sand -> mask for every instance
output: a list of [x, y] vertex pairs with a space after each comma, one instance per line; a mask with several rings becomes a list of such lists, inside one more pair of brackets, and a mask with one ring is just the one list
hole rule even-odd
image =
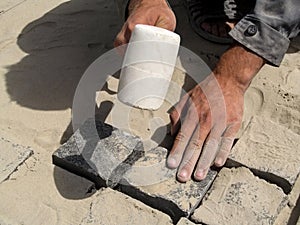
[[[87, 213], [95, 192], [91, 182], [52, 165], [51, 154], [71, 135], [71, 110], [74, 92], [81, 76], [87, 67], [99, 56], [113, 47], [112, 42], [122, 24], [112, 0], [53, 0], [49, 1], [43, 0], [2, 0], [0, 6], [0, 136], [14, 143], [32, 147], [34, 154], [11, 175], [9, 179], [0, 184], [0, 224], [79, 224]], [[300, 135], [300, 70], [300, 40], [298, 37], [292, 44], [279, 69], [266, 65], [257, 76], [246, 94], [243, 129], [253, 115], [265, 116]], [[177, 30], [182, 39], [182, 44], [200, 55], [210, 66], [214, 65], [227, 46], [216, 45], [203, 40], [191, 31], [182, 5], [178, 4], [174, 8], [179, 20]], [[133, 118], [131, 128], [146, 140], [154, 131], [168, 123], [167, 110], [170, 106], [166, 104], [161, 111], [150, 113], [135, 109], [130, 113]], [[108, 112], [114, 100], [118, 79], [113, 77], [109, 81], [109, 91], [100, 92], [98, 103], [103, 106], [99, 116], [108, 122], [112, 121]], [[176, 82], [183, 84], [185, 74], [176, 70]], [[280, 101], [285, 94], [290, 101]], [[150, 123], [147, 118], [158, 117]], [[0, 155], [6, 150], [1, 149]]]

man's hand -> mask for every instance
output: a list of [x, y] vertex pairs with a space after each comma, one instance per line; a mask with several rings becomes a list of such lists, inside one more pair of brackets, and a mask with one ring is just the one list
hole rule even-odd
[[244, 99], [244, 94], [252, 79], [257, 73], [264, 63], [263, 59], [241, 46], [235, 46], [225, 52], [213, 73], [204, 80], [183, 97], [170, 114], [171, 124], [171, 133], [177, 135], [167, 161], [170, 168], [178, 168], [177, 177], [179, 181], [185, 182], [189, 180], [193, 172], [195, 180], [200, 180], [204, 179], [211, 165], [223, 166], [228, 156], [233, 143], [234, 138], [239, 129], [242, 120]]
[[131, 0], [129, 4], [128, 9], [129, 16], [127, 20], [124, 24], [121, 30], [117, 36], [114, 42], [115, 47], [128, 43], [132, 32], [136, 24], [140, 24], [151, 25], [163, 28], [174, 31], [176, 26], [176, 20], [175, 16], [173, 12], [169, 7], [165, 0]]

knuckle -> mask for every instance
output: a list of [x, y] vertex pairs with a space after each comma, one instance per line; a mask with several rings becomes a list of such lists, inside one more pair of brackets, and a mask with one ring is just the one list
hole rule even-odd
[[182, 142], [186, 140], [186, 135], [182, 132], [181, 131], [179, 132], [178, 133], [175, 139], [177, 142]]
[[232, 121], [232, 123], [231, 121], [224, 132], [224, 136], [229, 137], [234, 137], [239, 130], [241, 126], [241, 122], [239, 121]]
[[137, 23], [136, 24], [135, 19], [131, 19], [131, 20], [127, 22], [127, 29], [132, 32], [134, 29]]
[[234, 117], [229, 117], [228, 120], [228, 125], [229, 123], [231, 127], [235, 126], [239, 126], [241, 123], [241, 116], [232, 116]]
[[211, 123], [212, 118], [211, 117], [211, 112], [209, 108], [205, 109], [207, 108], [202, 108], [200, 112], [199, 113], [199, 117], [200, 121], [202, 121], [204, 123]]
[[221, 150], [225, 150], [230, 149], [234, 141], [234, 138], [228, 137], [223, 137], [221, 141], [221, 145], [220, 148]]
[[200, 124], [200, 128], [202, 133], [208, 133], [212, 126], [211, 127], [211, 122], [208, 118], [207, 120], [201, 120]]
[[197, 139], [192, 139], [190, 142], [190, 144], [192, 148], [193, 149], [197, 150], [201, 150], [203, 143], [203, 142]]
[[195, 166], [195, 163], [190, 160], [184, 160], [182, 163], [183, 168], [189, 171], [193, 170]]
[[171, 15], [166, 15], [164, 18], [165, 22], [168, 27], [169, 28], [173, 28], [175, 22], [174, 21], [174, 17]]

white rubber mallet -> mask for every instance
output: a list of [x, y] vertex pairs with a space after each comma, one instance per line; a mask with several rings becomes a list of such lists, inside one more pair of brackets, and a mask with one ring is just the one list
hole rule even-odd
[[121, 71], [118, 90], [118, 99], [125, 104], [142, 109], [155, 110], [159, 109], [165, 99], [175, 66], [180, 43], [180, 35], [165, 29], [153, 26], [137, 24], [134, 29], [127, 47], [123, 62], [123, 67]]

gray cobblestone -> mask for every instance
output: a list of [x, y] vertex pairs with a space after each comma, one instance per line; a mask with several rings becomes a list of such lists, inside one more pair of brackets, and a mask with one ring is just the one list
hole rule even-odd
[[189, 215], [197, 207], [215, 178], [217, 172], [210, 170], [206, 179], [200, 182], [191, 181], [186, 183], [181, 183], [176, 180], [176, 170], [171, 170], [166, 167], [167, 148], [158, 147], [144, 151], [142, 142], [139, 138], [126, 133], [101, 122], [96, 122], [97, 128], [97, 133], [93, 125], [93, 121], [89, 120], [63, 145], [53, 154], [53, 162], [57, 165], [77, 174], [85, 177], [95, 182], [98, 188], [102, 186], [114, 187], [123, 192], [145, 203], [170, 215], [174, 222], [178, 221], [180, 217]]
[[[82, 127], [75, 132], [70, 139], [53, 154], [53, 163], [72, 172], [85, 177], [95, 182], [98, 188], [102, 186], [115, 186], [121, 178], [120, 174], [123, 175], [130, 167], [130, 165], [144, 154], [141, 142], [139, 138], [117, 129], [100, 121], [95, 122], [91, 119], [84, 123]], [[126, 164], [122, 164], [125, 160]], [[118, 173], [115, 172], [116, 169]]]
[[[202, 182], [190, 181], [185, 183], [181, 183], [176, 180], [176, 170], [167, 170], [165, 161], [167, 154], [167, 150], [159, 147], [145, 153], [145, 156], [138, 160], [135, 165], [140, 169], [135, 171], [129, 170], [128, 171], [124, 178], [135, 177], [135, 181], [147, 179], [153, 182], [148, 185], [134, 185], [134, 182], [130, 181], [133, 185], [121, 185], [121, 191], [145, 202], [155, 208], [157, 208], [171, 216], [174, 221], [176, 221], [182, 216], [187, 216], [191, 214], [199, 204], [211, 185], [216, 175], [216, 171], [210, 170], [206, 178]], [[145, 171], [139, 168], [144, 165], [145, 169], [147, 165], [157, 165], [151, 167]], [[130, 174], [136, 174], [136, 176], [130, 176]]]
[[234, 224], [260, 225], [269, 224], [273, 224], [278, 214], [287, 203], [286, 196], [280, 188], [275, 185], [267, 183], [265, 180], [260, 179], [252, 174], [250, 170], [243, 167], [229, 169], [224, 167], [218, 175], [210, 191], [199, 208], [194, 211], [196, 212], [192, 215], [192, 219], [197, 222], [201, 222], [205, 224], [213, 225]]

